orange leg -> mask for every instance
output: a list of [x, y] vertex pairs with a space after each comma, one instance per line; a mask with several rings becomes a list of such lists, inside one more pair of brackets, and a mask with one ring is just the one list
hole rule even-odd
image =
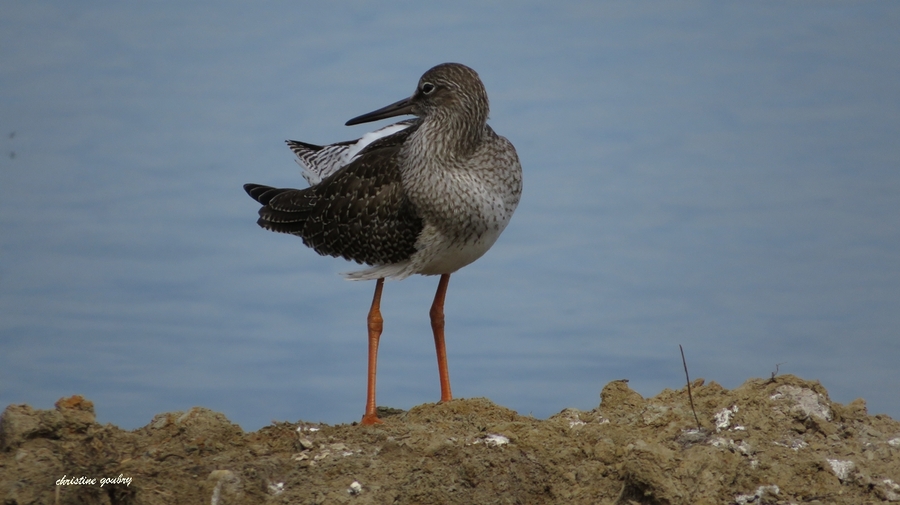
[[376, 402], [375, 398], [376, 382], [377, 355], [379, 342], [383, 327], [383, 319], [380, 312], [380, 303], [384, 279], [380, 277], [377, 281], [372, 304], [367, 318], [368, 336], [368, 365], [367, 398], [365, 412], [361, 422], [364, 425], [371, 425], [383, 422], [377, 417], [376, 410]]
[[449, 282], [450, 274], [442, 274], [439, 283], [430, 312], [431, 323], [434, 335], [440, 381], [441, 394], [441, 398], [440, 402], [446, 402], [452, 400], [452, 395], [451, 391], [445, 344], [444, 331], [444, 313], [443, 309], [447, 287]]

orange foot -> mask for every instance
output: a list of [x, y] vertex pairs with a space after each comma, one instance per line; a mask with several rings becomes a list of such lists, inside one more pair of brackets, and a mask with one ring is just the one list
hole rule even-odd
[[362, 417], [361, 424], [364, 425], [370, 425], [381, 424], [384, 422], [378, 418], [377, 414], [367, 414]]

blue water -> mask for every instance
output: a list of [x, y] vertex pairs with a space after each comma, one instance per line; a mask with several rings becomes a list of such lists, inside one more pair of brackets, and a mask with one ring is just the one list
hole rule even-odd
[[[344, 282], [338, 274], [358, 266], [312, 253], [297, 238], [265, 232], [255, 225], [257, 205], [240, 190], [244, 182], [304, 187], [284, 138], [324, 143], [358, 137], [367, 127], [343, 127], [345, 120], [410, 95], [421, 73], [441, 61], [461, 61], [480, 72], [492, 102], [491, 126], [515, 144], [525, 171], [524, 197], [508, 229], [487, 256], [451, 277], [446, 309], [451, 380], [456, 397], [483, 396], [522, 413], [546, 417], [567, 407], [594, 408], [604, 383], [625, 378], [645, 397], [684, 385], [679, 343], [684, 347], [692, 375], [733, 387], [750, 378], [786, 372], [821, 381], [836, 402], [866, 398], [870, 412], [900, 416], [900, 338], [900, 94], [900, 5], [893, 3], [554, 3], [552, 7], [460, 2], [444, 5], [347, 3], [300, 7], [292, 2], [219, 2], [217, 9], [174, 2], [146, 6], [104, 2], [19, 2], [4, 6], [0, 35], [0, 407], [17, 402], [49, 409], [58, 398], [80, 393], [95, 402], [99, 420], [135, 429], [160, 412], [207, 406], [252, 430], [276, 420], [358, 421], [365, 401], [365, 318], [375, 283]], [[383, 302], [385, 325], [379, 364], [379, 404], [405, 408], [440, 398], [428, 313], [437, 279], [419, 277], [386, 284]]]

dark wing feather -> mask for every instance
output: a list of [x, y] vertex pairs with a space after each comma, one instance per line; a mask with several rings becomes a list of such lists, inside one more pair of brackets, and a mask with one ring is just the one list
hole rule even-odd
[[361, 263], [377, 265], [394, 263], [408, 259], [415, 251], [415, 242], [422, 229], [422, 221], [404, 193], [398, 164], [401, 145], [408, 135], [407, 129], [379, 140], [366, 147], [357, 159], [316, 185], [302, 190], [273, 188], [250, 184], [244, 186], [247, 193], [261, 204], [259, 225], [272, 231], [295, 234], [301, 237], [306, 245], [323, 255], [339, 256]]

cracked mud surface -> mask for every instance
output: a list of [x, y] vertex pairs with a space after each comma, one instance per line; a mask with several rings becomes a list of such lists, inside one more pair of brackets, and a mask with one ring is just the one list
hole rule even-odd
[[863, 399], [844, 405], [831, 402], [821, 384], [787, 375], [769, 379], [752, 379], [732, 391], [699, 379], [692, 383], [693, 400], [701, 426], [699, 431], [685, 390], [666, 390], [648, 400], [628, 388], [626, 381], [612, 381], [602, 390], [600, 407], [590, 411], [566, 410], [544, 421], [522, 415], [481, 398], [423, 405], [387, 416], [379, 427], [279, 422], [248, 434], [221, 414], [202, 408], [158, 415], [146, 426], [132, 431], [96, 424], [92, 402], [79, 396], [61, 399], [54, 410], [36, 410], [26, 405], [9, 405], [0, 419], [0, 499], [4, 505], [43, 504], [443, 504], [839, 504], [900, 503], [900, 422], [883, 415], [868, 416]]

